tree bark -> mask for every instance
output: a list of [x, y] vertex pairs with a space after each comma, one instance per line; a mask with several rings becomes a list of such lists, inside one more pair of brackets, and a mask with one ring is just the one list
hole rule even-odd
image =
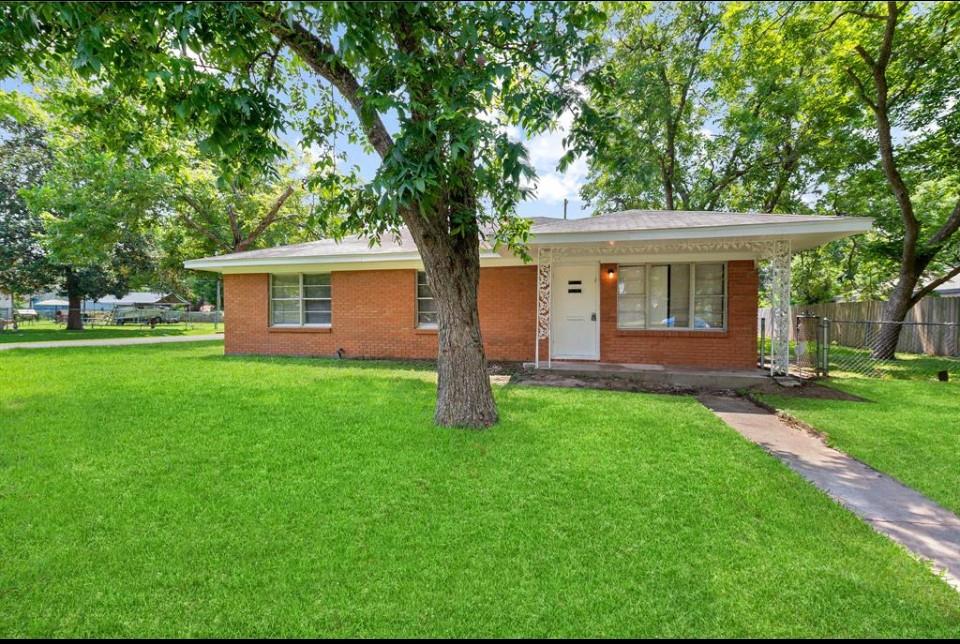
[[885, 307], [880, 332], [872, 348], [872, 357], [876, 359], [895, 360], [895, 351], [905, 317], [915, 303], [914, 290], [930, 259], [918, 257], [917, 248], [920, 235], [920, 224], [915, 214], [909, 189], [898, 168], [892, 136], [892, 126], [890, 120], [889, 89], [886, 72], [893, 53], [893, 43], [898, 21], [899, 9], [896, 2], [888, 0], [883, 38], [875, 59], [862, 45], [857, 45], [855, 50], [871, 72], [875, 93], [872, 97], [867, 94], [866, 87], [854, 71], [848, 68], [847, 73], [852, 79], [862, 100], [873, 112], [876, 124], [881, 166], [890, 189], [898, 205], [904, 226], [904, 235], [899, 278]]
[[80, 291], [76, 276], [72, 269], [67, 267], [65, 285], [68, 298], [68, 305], [67, 330], [83, 330], [83, 322], [81, 313], [82, 299], [82, 295]]
[[[479, 255], [479, 229], [459, 235], [450, 235], [448, 214], [438, 207], [429, 217], [422, 216], [417, 208], [408, 208], [400, 213], [412, 235], [423, 262], [438, 310], [438, 383], [435, 422], [440, 426], [482, 428], [495, 424], [499, 420], [490, 384], [480, 330], [477, 296], [480, 266]], [[332, 84], [352, 107], [371, 147], [385, 160], [393, 150], [394, 142], [376, 110], [365, 104], [359, 82], [331, 45], [319, 38], [302, 25], [280, 23], [265, 15], [272, 22], [270, 30], [317, 74]], [[416, 50], [415, 43], [406, 42], [405, 25], [400, 24], [400, 46], [409, 51]], [[476, 204], [470, 195], [460, 195], [461, 205], [475, 208]]]
[[411, 226], [438, 309], [438, 383], [435, 421], [438, 425], [451, 427], [484, 428], [497, 423], [498, 416], [490, 384], [480, 327], [477, 295], [480, 275], [479, 240], [477, 235], [453, 236], [441, 229], [425, 226]]
[[871, 347], [871, 358], [885, 360], [893, 360], [905, 317], [914, 304], [912, 294], [917, 281], [916, 277], [901, 274], [897, 284], [884, 307], [883, 319], [878, 334]]

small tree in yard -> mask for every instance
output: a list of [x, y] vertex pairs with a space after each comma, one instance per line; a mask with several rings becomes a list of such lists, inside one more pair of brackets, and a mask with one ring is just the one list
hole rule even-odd
[[161, 183], [149, 170], [90, 147], [88, 142], [71, 139], [68, 144], [60, 144], [53, 163], [40, 184], [22, 192], [31, 210], [38, 215], [42, 226], [37, 238], [45, 254], [45, 261], [54, 273], [69, 302], [67, 329], [82, 330], [81, 304], [84, 298], [98, 299], [109, 293], [121, 296], [136, 278], [147, 273], [152, 267], [148, 213], [160, 203]]
[[[515, 206], [528, 192], [523, 182], [533, 174], [522, 145], [509, 139], [504, 125], [519, 125], [529, 134], [548, 128], [578, 94], [569, 82], [582, 70], [593, 50], [591, 36], [602, 17], [593, 4], [537, 2], [331, 3], [141, 3], [133, 5], [54, 3], [0, 7], [0, 75], [16, 71], [28, 74], [52, 61], [63, 62], [103, 84], [105, 92], [140, 96], [170, 116], [208, 133], [201, 150], [218, 158], [228, 180], [243, 180], [243, 165], [254, 159], [272, 162], [283, 154], [275, 134], [283, 128], [298, 128], [305, 144], [335, 151], [337, 135], [363, 143], [379, 157], [380, 165], [372, 181], [338, 179], [330, 163], [312, 188], [336, 193], [335, 186], [346, 187], [350, 207], [344, 214], [344, 228], [377, 237], [406, 225], [416, 240], [439, 311], [438, 398], [435, 419], [441, 425], [485, 427], [497, 421], [480, 333], [477, 303], [480, 240], [485, 234], [520, 250], [527, 229], [514, 217]], [[347, 112], [352, 112], [357, 129], [345, 126]]]

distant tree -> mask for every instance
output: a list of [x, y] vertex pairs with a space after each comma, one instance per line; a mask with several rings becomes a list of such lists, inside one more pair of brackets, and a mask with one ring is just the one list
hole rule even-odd
[[276, 173], [267, 173], [248, 184], [218, 181], [216, 168], [195, 152], [171, 171], [177, 175], [171, 183], [171, 207], [174, 215], [165, 219], [158, 237], [160, 256], [157, 273], [158, 281], [167, 289], [210, 302], [215, 301], [217, 277], [211, 274], [198, 275], [196, 271], [187, 271], [182, 267], [185, 260], [201, 257], [314, 240], [332, 235], [331, 225], [333, 218], [326, 214], [318, 197], [305, 186], [307, 176], [301, 176], [310, 165], [295, 156]]
[[571, 138], [577, 153], [588, 154], [592, 175], [582, 195], [600, 211], [636, 207], [675, 209], [692, 207], [689, 181], [692, 162], [702, 149], [702, 130], [709, 116], [704, 105], [707, 76], [705, 60], [710, 41], [720, 26], [720, 11], [709, 2], [609, 4], [612, 23], [605, 30], [608, 51], [605, 64], [587, 77], [591, 100], [581, 119], [576, 122]]
[[297, 169], [293, 164], [284, 168], [276, 175], [267, 174], [257, 181], [247, 185], [231, 182], [225, 186], [217, 180], [215, 167], [201, 162], [181, 171], [173, 195], [176, 218], [192, 235], [202, 238], [205, 255], [240, 252], [276, 243], [291, 243], [320, 234], [321, 228], [313, 198], [304, 188], [303, 181], [292, 176]]
[[37, 283], [53, 284], [66, 293], [69, 302], [68, 329], [82, 330], [81, 304], [84, 298], [98, 299], [109, 293], [123, 295], [128, 287], [150, 271], [153, 261], [152, 230], [161, 217], [166, 205], [165, 179], [150, 168], [143, 158], [133, 153], [112, 151], [95, 132], [74, 126], [68, 113], [56, 111], [54, 102], [37, 104], [21, 96], [21, 104], [34, 105], [32, 112], [43, 115], [45, 122], [32, 133], [47, 153], [45, 172], [17, 193], [29, 212], [30, 231], [37, 257], [42, 257], [44, 269]]
[[20, 114], [20, 120], [7, 116], [0, 118], [0, 290], [10, 294], [13, 299], [49, 285], [55, 279], [45, 252], [38, 238], [42, 231], [41, 219], [29, 210], [20, 191], [39, 185], [52, 162], [52, 155], [45, 141], [45, 131]]
[[[381, 159], [374, 180], [351, 182], [353, 201], [345, 210], [344, 227], [376, 237], [406, 225], [414, 238], [436, 297], [439, 315], [438, 398], [435, 420], [442, 425], [485, 427], [497, 421], [481, 338], [477, 302], [480, 239], [488, 236], [521, 251], [527, 227], [514, 216], [516, 204], [530, 192], [524, 183], [534, 175], [522, 144], [511, 140], [501, 125], [520, 125], [530, 136], [549, 127], [579, 94], [572, 83], [593, 53], [593, 37], [602, 16], [592, 3], [544, 2], [232, 3], [57, 3], [0, 5], [0, 75], [33, 73], [50, 64], [69, 64], [79, 73], [102, 82], [108, 95], [133, 95], [206, 133], [200, 150], [217, 158], [228, 182], [258, 163], [271, 164], [284, 155], [275, 133], [289, 126], [304, 133], [304, 144], [333, 149], [336, 134], [364, 144]], [[310, 186], [323, 192], [339, 182], [335, 168], [327, 165]], [[350, 112], [357, 127], [344, 130]]]
[[570, 138], [571, 150], [564, 163], [581, 154], [587, 155], [590, 171], [581, 195], [597, 212], [633, 208], [708, 210], [795, 211], [809, 208], [798, 199], [817, 179], [818, 159], [844, 130], [842, 109], [823, 100], [823, 75], [809, 62], [810, 50], [802, 46], [803, 34], [779, 27], [777, 10], [764, 3], [685, 2], [681, 3], [610, 3], [611, 24], [605, 33], [606, 61], [586, 76], [589, 98], [577, 118]]

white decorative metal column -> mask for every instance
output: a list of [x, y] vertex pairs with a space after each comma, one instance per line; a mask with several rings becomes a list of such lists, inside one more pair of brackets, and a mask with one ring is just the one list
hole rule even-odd
[[550, 347], [551, 313], [551, 287], [552, 265], [552, 250], [542, 248], [538, 250], [537, 273], [537, 309], [535, 355], [535, 365], [538, 369], [540, 365], [540, 344], [543, 339], [547, 339], [547, 353], [548, 369], [551, 365]]
[[770, 292], [772, 316], [771, 343], [771, 375], [787, 375], [789, 371], [790, 353], [789, 339], [790, 331], [791, 269], [791, 248], [789, 240], [777, 240], [771, 243], [770, 254], [770, 265], [772, 281]]

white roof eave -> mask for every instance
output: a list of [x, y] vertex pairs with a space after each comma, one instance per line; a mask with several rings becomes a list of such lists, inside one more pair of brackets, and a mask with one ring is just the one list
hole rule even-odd
[[793, 222], [753, 224], [742, 224], [730, 226], [720, 226], [635, 230], [543, 233], [531, 235], [529, 245], [536, 246], [613, 242], [620, 241], [656, 241], [696, 239], [701, 240], [713, 239], [752, 238], [788, 239], [808, 235], [836, 235], [838, 238], [869, 231], [872, 226], [872, 219], [863, 217], [847, 217], [834, 220], [823, 220], [807, 222]]
[[[864, 217], [845, 217], [812, 221], [746, 224], [654, 229], [575, 232], [550, 232], [532, 233], [527, 246], [534, 248], [546, 246], [578, 246], [603, 243], [700, 240], [727, 240], [739, 238], [755, 240], [771, 239], [787, 239], [795, 242], [794, 247], [798, 249], [815, 246], [836, 239], [869, 231], [872, 226], [872, 219]], [[378, 268], [383, 264], [420, 263], [420, 255], [415, 251], [404, 250], [395, 252], [375, 252], [294, 256], [290, 257], [274, 256], [246, 258], [212, 257], [185, 261], [184, 266], [189, 269], [215, 271], [250, 272], [236, 269], [245, 269], [332, 265]], [[487, 248], [480, 251], [480, 260], [503, 260], [512, 256], [507, 250], [499, 253]]]
[[[213, 257], [184, 261], [184, 267], [189, 269], [202, 270], [216, 270], [226, 268], [233, 268], [267, 266], [287, 266], [329, 264], [377, 264], [385, 262], [420, 262], [420, 255], [416, 252], [406, 251], [402, 252], [386, 252], [359, 254], [308, 255], [291, 257], [276, 257], [238, 258], [234, 259]], [[504, 256], [488, 250], [480, 253], [480, 259], [498, 259]]]

